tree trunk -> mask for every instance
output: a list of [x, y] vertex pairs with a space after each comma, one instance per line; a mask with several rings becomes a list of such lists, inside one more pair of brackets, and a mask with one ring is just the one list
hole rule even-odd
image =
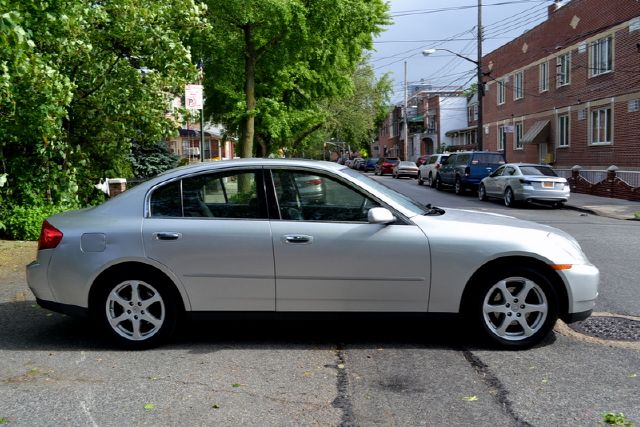
[[252, 38], [252, 26], [248, 24], [243, 27], [245, 46], [245, 90], [246, 112], [245, 126], [240, 145], [240, 157], [253, 157], [255, 110], [256, 101], [255, 96], [255, 87], [256, 53]]

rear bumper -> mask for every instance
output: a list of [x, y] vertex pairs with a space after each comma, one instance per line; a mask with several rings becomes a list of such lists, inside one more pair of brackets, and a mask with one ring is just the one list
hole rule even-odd
[[56, 312], [76, 317], [81, 317], [86, 318], [89, 316], [89, 312], [88, 308], [72, 305], [67, 304], [63, 304], [38, 298], [36, 298], [36, 302], [43, 308]]

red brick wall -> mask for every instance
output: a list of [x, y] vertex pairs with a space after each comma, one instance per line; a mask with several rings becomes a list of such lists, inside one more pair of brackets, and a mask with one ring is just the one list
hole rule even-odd
[[[484, 124], [490, 126], [490, 132], [484, 135], [484, 149], [497, 149], [497, 123], [503, 120], [512, 125], [514, 119], [524, 117], [524, 133], [538, 120], [551, 120], [549, 151], [555, 154], [555, 164], [559, 167], [570, 167], [576, 164], [586, 167], [605, 168], [612, 165], [640, 170], [640, 112], [627, 112], [628, 100], [640, 98], [640, 53], [637, 46], [640, 41], [640, 30], [631, 33], [626, 22], [640, 15], [640, 2], [633, 0], [573, 0], [551, 14], [548, 20], [516, 39], [483, 57], [483, 71], [490, 71], [487, 94], [484, 99]], [[600, 102], [610, 102], [610, 98], [615, 98], [613, 110], [613, 143], [605, 146], [588, 145], [591, 105]], [[596, 77], [588, 77], [589, 47], [582, 53], [578, 49], [581, 44], [610, 33], [613, 35], [613, 72]], [[563, 112], [570, 107], [570, 146], [566, 148], [556, 147], [556, 111]], [[556, 88], [556, 57], [567, 52], [571, 53], [571, 83], [566, 86]], [[537, 144], [526, 145], [524, 151], [513, 151], [513, 135], [509, 134], [507, 140], [507, 158], [514, 161], [538, 161]], [[524, 70], [524, 98], [513, 101], [513, 71]], [[549, 91], [539, 94], [539, 62], [545, 58], [548, 62], [549, 78]], [[509, 75], [505, 104], [497, 106], [497, 86], [494, 81]], [[578, 110], [587, 108], [587, 118], [579, 122], [577, 115]]]

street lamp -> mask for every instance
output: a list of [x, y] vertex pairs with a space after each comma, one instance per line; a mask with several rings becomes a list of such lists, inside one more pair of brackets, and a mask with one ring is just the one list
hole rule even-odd
[[483, 104], [484, 88], [482, 68], [482, 40], [483, 36], [482, 23], [482, 1], [478, 0], [477, 27], [477, 60], [473, 60], [450, 50], [444, 48], [428, 49], [421, 52], [425, 57], [439, 50], [448, 52], [475, 65], [477, 70], [477, 82], [478, 108], [477, 131], [476, 142], [477, 140], [477, 149], [481, 151], [483, 150], [483, 135], [484, 131], [483, 126]]
[[482, 77], [481, 57], [479, 57], [477, 61], [466, 57], [448, 49], [442, 48], [438, 48], [436, 49], [427, 49], [422, 52], [423, 56], [428, 56], [438, 51], [445, 51], [474, 64], [477, 70], [477, 86], [478, 104], [477, 131], [476, 141], [478, 150], [482, 151], [483, 147], [483, 118], [482, 109], [483, 103], [482, 99], [484, 94], [483, 78]]

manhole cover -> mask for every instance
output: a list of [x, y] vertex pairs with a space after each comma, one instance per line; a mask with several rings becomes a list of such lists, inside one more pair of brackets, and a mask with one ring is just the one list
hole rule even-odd
[[622, 317], [608, 316], [592, 316], [583, 321], [576, 322], [568, 326], [583, 334], [602, 339], [610, 340], [631, 341], [640, 341], [640, 321], [635, 320]]

